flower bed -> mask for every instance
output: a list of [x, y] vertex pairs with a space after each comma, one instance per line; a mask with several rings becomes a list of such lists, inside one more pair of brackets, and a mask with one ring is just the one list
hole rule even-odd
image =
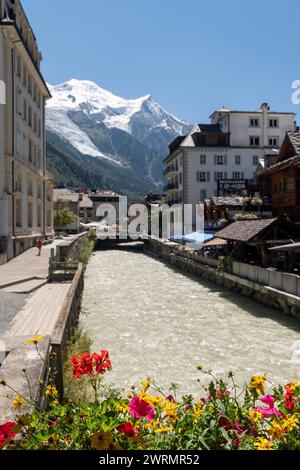
[[[44, 411], [36, 409], [30, 414], [21, 415], [22, 409], [26, 402], [25, 398], [17, 394], [13, 402], [16, 413], [16, 421], [0, 424], [0, 447], [4, 449], [19, 450], [17, 449], [34, 450], [48, 449], [55, 450], [87, 449], [106, 450], [207, 450], [300, 450], [300, 428], [299, 423], [300, 401], [300, 385], [294, 381], [284, 386], [273, 386], [265, 376], [253, 376], [248, 384], [241, 388], [235, 383], [233, 373], [228, 372], [228, 383], [213, 376], [211, 372], [206, 372], [199, 366], [199, 373], [210, 374], [212, 383], [207, 387], [202, 387], [199, 378], [199, 396], [195, 400], [191, 395], [178, 399], [174, 387], [165, 394], [150, 378], [141, 383], [139, 389], [133, 388], [130, 395], [125, 398], [113, 392], [103, 397], [102, 376], [112, 368], [107, 350], [99, 353], [76, 355], [71, 360], [74, 381], [82, 377], [87, 377], [94, 393], [94, 399], [91, 403], [81, 406], [64, 400], [60, 401], [55, 386], [51, 383], [45, 386], [44, 393], [49, 403], [48, 409]], [[10, 385], [0, 381], [4, 388]], [[35, 338], [36, 347], [41, 339]]]

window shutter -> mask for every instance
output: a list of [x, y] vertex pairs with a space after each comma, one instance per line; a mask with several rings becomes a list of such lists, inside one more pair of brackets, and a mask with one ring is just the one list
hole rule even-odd
[[214, 164], [217, 165], [217, 155], [214, 155]]
[[210, 182], [210, 172], [207, 172], [207, 182]]
[[214, 172], [214, 181], [217, 182], [217, 172]]
[[224, 179], [227, 179], [227, 172], [224, 172]]
[[227, 155], [224, 155], [224, 165], [227, 165], [228, 159]]
[[244, 172], [241, 172], [241, 179], [244, 179]]

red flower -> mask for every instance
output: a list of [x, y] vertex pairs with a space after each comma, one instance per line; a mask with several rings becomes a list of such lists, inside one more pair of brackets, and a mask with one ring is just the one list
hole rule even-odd
[[136, 435], [137, 431], [136, 431], [131, 423], [127, 422], [117, 427], [116, 429], [118, 432], [123, 434], [129, 437], [133, 437]]
[[109, 359], [109, 354], [107, 350], [102, 350], [99, 354], [95, 353], [91, 356], [90, 353], [81, 354], [80, 356], [77, 354], [71, 359], [73, 375], [73, 378], [80, 378], [84, 375], [89, 375], [93, 377], [104, 374], [107, 370], [111, 369], [111, 362]]
[[150, 404], [143, 400], [139, 397], [134, 397], [131, 401], [129, 406], [130, 412], [130, 414], [136, 417], [136, 418], [140, 418], [145, 417], [148, 421], [152, 421], [153, 420], [155, 415], [154, 410], [154, 409]]
[[176, 401], [173, 395], [170, 394], [170, 395], [166, 397], [166, 400], [173, 403], [176, 403]]
[[0, 426], [0, 446], [1, 446], [6, 443], [6, 441], [12, 440], [15, 436], [16, 434], [13, 430], [13, 429], [16, 425], [16, 423], [14, 422], [8, 422]]
[[294, 410], [295, 404], [293, 396], [293, 390], [288, 386], [289, 385], [285, 386], [286, 394], [284, 398], [286, 409], [292, 411]]

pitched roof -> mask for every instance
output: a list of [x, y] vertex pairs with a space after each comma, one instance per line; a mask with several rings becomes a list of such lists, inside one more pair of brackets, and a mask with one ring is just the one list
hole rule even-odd
[[218, 232], [217, 233], [217, 237], [222, 239], [229, 240], [247, 242], [251, 241], [253, 239], [268, 228], [269, 228], [279, 219], [275, 218], [265, 219], [249, 221], [239, 221], [235, 222]]
[[[281, 159], [276, 163], [266, 168], [260, 175], [267, 175], [273, 172], [273, 170], [278, 170], [282, 167], [292, 165], [300, 160], [300, 132], [296, 132], [288, 131], [286, 135], [285, 139], [282, 145], [279, 158]], [[288, 148], [289, 156], [286, 155], [286, 149]], [[284, 158], [285, 154], [287, 158]]]

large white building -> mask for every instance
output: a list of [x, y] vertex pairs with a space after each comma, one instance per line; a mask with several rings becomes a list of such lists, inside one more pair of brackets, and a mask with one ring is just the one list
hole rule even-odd
[[0, 104], [0, 258], [3, 262], [12, 258], [33, 245], [37, 238], [42, 238], [53, 234], [53, 187], [51, 179], [47, 178], [46, 169], [45, 123], [45, 102], [51, 96], [40, 71], [40, 64], [42, 57], [37, 45], [36, 39], [19, 0], [0, 0], [0, 82], [5, 90], [5, 103], [2, 96]]
[[167, 190], [167, 202], [172, 203], [196, 204], [206, 199], [217, 195], [218, 187], [218, 180], [253, 180], [256, 169], [260, 160], [267, 154], [278, 151], [287, 132], [296, 130], [295, 113], [281, 113], [270, 111], [268, 104], [264, 102], [259, 111], [248, 112], [244, 111], [235, 111], [224, 108], [215, 111], [210, 117], [211, 124], [196, 125], [187, 136], [180, 136], [171, 143], [169, 147], [170, 152], [165, 161], [165, 173], [168, 179]]

